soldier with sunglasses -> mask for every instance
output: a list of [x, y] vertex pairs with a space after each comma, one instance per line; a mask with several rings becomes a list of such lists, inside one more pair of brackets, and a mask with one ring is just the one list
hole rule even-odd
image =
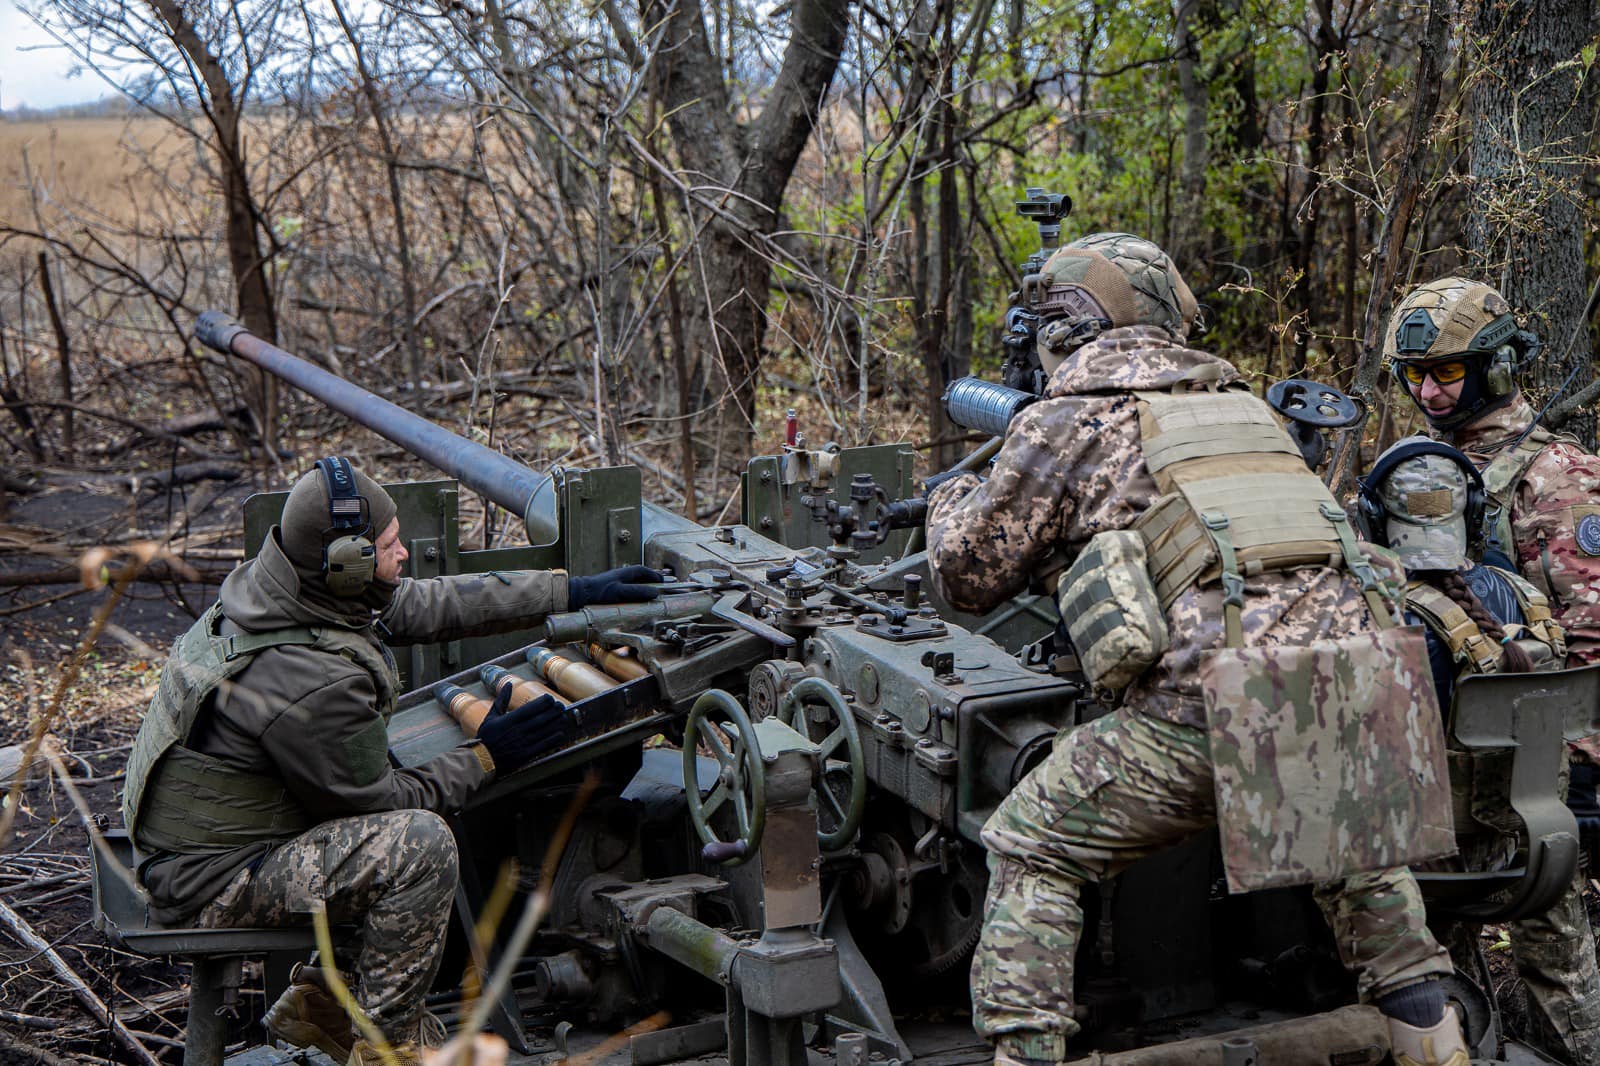
[[[1395, 379], [1426, 417], [1431, 435], [1466, 453], [1481, 474], [1487, 498], [1485, 562], [1518, 573], [1547, 598], [1555, 620], [1566, 630], [1569, 666], [1600, 662], [1600, 461], [1573, 437], [1540, 427], [1535, 411], [1516, 384], [1516, 373], [1530, 364], [1540, 348], [1536, 336], [1518, 327], [1505, 298], [1488, 284], [1450, 276], [1412, 290], [1396, 309], [1384, 339]], [[1576, 1062], [1600, 1062], [1600, 1023], [1593, 1005], [1568, 990], [1582, 987], [1593, 966], [1592, 932], [1581, 901], [1582, 872], [1572, 888], [1545, 914], [1523, 921], [1514, 948], [1516, 967], [1530, 989], [1529, 1012], [1534, 1039], [1547, 1049], [1565, 1051]], [[1600, 776], [1600, 738], [1590, 737], [1573, 744], [1569, 802], [1584, 823], [1593, 809]]]
[[1515, 374], [1536, 356], [1540, 345], [1534, 334], [1519, 329], [1506, 300], [1489, 285], [1451, 276], [1414, 289], [1396, 309], [1385, 337], [1385, 354], [1392, 364], [1394, 377], [1427, 419], [1431, 435], [1467, 453], [1481, 473], [1489, 499], [1486, 559], [1519, 573], [1549, 598], [1555, 617], [1568, 634], [1570, 663], [1580, 665], [1600, 660], [1600, 462], [1572, 437], [1537, 426], [1534, 410], [1517, 386]]

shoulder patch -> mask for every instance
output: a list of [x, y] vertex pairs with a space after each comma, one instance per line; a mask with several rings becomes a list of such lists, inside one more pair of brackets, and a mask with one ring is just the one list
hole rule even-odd
[[370, 724], [343, 741], [345, 755], [356, 785], [361, 788], [379, 779], [387, 765], [387, 731], [383, 719], [375, 717]]
[[1600, 556], [1600, 514], [1591, 513], [1581, 517], [1575, 525], [1575, 539], [1579, 549], [1589, 556]]

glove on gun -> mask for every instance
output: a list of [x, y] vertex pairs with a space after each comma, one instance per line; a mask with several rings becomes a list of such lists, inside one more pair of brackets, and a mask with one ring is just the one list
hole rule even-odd
[[500, 690], [488, 715], [479, 728], [477, 736], [490, 755], [497, 774], [510, 774], [541, 755], [565, 744], [577, 729], [574, 717], [560, 702], [548, 695], [541, 696], [507, 713], [513, 685], [504, 685]]
[[659, 591], [652, 586], [663, 581], [663, 576], [653, 569], [640, 565], [630, 565], [606, 571], [593, 576], [569, 578], [567, 611], [575, 611], [593, 604], [635, 603], [646, 602], [657, 598]]

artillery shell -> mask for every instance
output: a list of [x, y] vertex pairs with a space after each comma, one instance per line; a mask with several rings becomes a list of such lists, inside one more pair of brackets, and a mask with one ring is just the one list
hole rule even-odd
[[520, 678], [502, 666], [486, 665], [480, 669], [480, 677], [485, 686], [493, 693], [497, 695], [502, 687], [509, 684], [512, 688], [508, 709], [515, 709], [544, 695], [549, 695], [565, 705], [568, 701], [546, 685], [534, 680]]
[[479, 728], [491, 709], [491, 703], [476, 697], [458, 686], [446, 685], [437, 693], [436, 698], [447, 710], [469, 737], [476, 736]]
[[578, 662], [559, 656], [545, 647], [527, 651], [528, 661], [541, 676], [561, 694], [572, 700], [581, 700], [616, 687], [619, 682], [588, 663]]
[[598, 643], [589, 643], [587, 649], [591, 660], [607, 674], [619, 681], [625, 682], [646, 676], [650, 670], [636, 659], [617, 650], [608, 649]]

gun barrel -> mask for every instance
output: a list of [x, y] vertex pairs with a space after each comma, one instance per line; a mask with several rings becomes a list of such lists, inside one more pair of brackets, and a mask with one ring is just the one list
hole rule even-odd
[[947, 389], [944, 398], [946, 410], [952, 421], [961, 426], [994, 436], [1003, 436], [1013, 417], [1023, 409], [1041, 398], [1031, 393], [971, 377], [963, 377], [952, 382]]
[[465, 439], [257, 337], [223, 313], [213, 311], [202, 314], [196, 325], [196, 338], [224, 355], [235, 355], [276, 376], [403, 447], [523, 519], [531, 543], [552, 543], [558, 536], [554, 487], [551, 477], [535, 471], [483, 445]]
[[609, 631], [643, 629], [658, 621], [698, 616], [708, 613], [716, 603], [716, 597], [706, 592], [661, 596], [654, 600], [641, 603], [597, 606], [548, 616], [545, 623], [547, 642], [553, 645], [586, 643]]

